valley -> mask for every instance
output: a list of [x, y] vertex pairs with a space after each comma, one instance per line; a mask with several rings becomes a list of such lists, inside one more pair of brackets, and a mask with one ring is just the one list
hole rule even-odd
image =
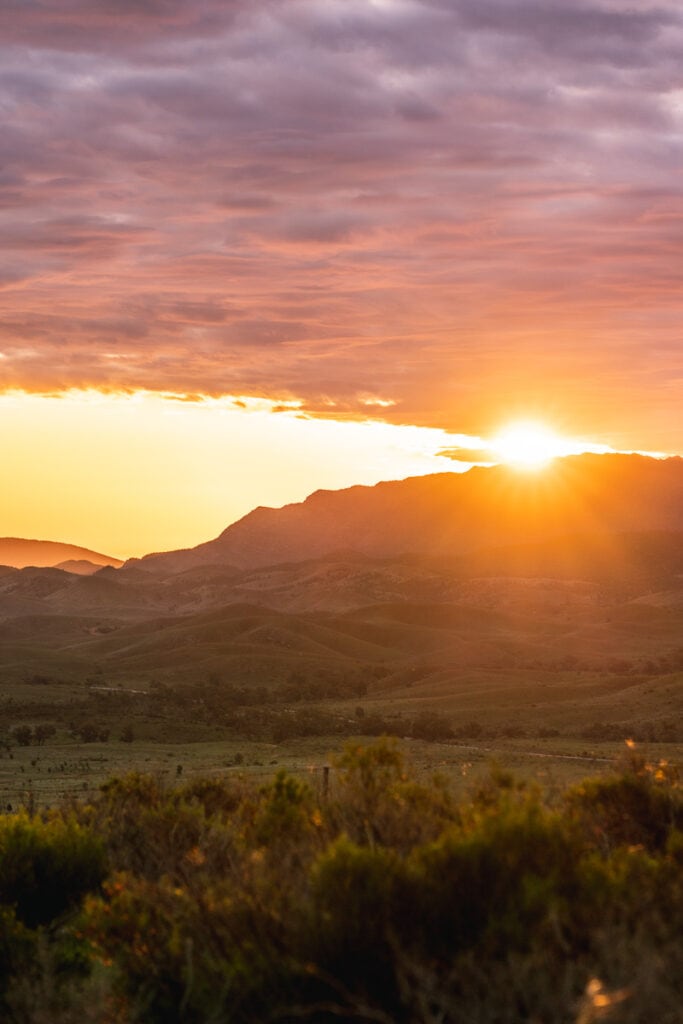
[[[221, 561], [232, 530], [244, 533], [244, 521], [229, 528], [211, 551], [214, 562], [202, 563], [210, 544], [196, 554], [157, 556], [85, 575], [50, 566], [0, 569], [0, 733], [5, 739], [0, 799], [13, 803], [29, 790], [47, 801], [128, 768], [193, 771], [264, 770], [268, 764], [298, 764], [299, 750], [314, 750], [317, 765], [349, 739], [389, 735], [425, 751], [426, 762], [483, 763], [494, 757], [532, 772], [549, 769], [577, 777], [585, 768], [582, 757], [606, 764], [630, 737], [676, 763], [683, 752], [683, 536], [675, 528], [674, 501], [683, 491], [682, 460], [659, 463], [635, 458], [620, 475], [663, 478], [648, 504], [614, 515], [630, 532], [609, 531], [607, 518], [598, 533], [576, 532], [577, 518], [560, 524], [571, 532], [535, 531], [549, 498], [536, 481], [516, 485], [514, 523], [499, 517], [498, 545], [458, 541], [438, 556], [427, 533], [423, 551], [386, 554], [387, 540], [373, 547], [377, 508], [387, 485], [323, 496], [330, 524], [335, 500], [345, 515], [356, 492], [357, 548], [308, 553], [306, 524], [296, 543], [306, 558], [263, 565], [256, 552], [260, 519], [239, 566]], [[415, 496], [441, 486], [440, 480], [410, 480], [392, 485], [393, 502], [401, 511], [404, 542], [430, 522], [446, 522], [457, 490], [457, 508], [480, 500], [483, 479], [496, 492], [501, 480], [492, 469], [490, 477], [467, 474], [449, 482], [432, 508]], [[264, 546], [296, 517], [309, 517], [308, 502], [269, 513]], [[556, 471], [580, 480], [586, 492], [594, 457], [583, 457]], [[619, 506], [599, 473], [604, 505]], [[527, 543], [517, 542], [527, 516]]]

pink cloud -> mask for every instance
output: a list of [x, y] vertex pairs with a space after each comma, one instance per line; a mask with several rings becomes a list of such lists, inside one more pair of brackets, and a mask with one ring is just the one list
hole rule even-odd
[[627, 408], [636, 412], [641, 447], [663, 448], [677, 418], [673, 382], [683, 377], [683, 188], [680, 183], [683, 14], [674, 2], [430, 0], [383, 6], [311, 0], [265, 3], [176, 0], [120, 3], [5, 2], [0, 81], [6, 123], [0, 139], [1, 262], [0, 386], [55, 387], [85, 384], [300, 397], [310, 411], [368, 415], [359, 396], [370, 392], [397, 403], [382, 411], [388, 418], [480, 432], [501, 405], [557, 405], [570, 420], [590, 416], [596, 430], [615, 431]]

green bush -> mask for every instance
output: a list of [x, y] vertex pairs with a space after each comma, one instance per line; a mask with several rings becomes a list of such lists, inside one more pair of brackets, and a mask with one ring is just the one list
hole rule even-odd
[[[138, 774], [106, 784], [93, 806], [79, 809], [80, 824], [64, 812], [39, 821], [21, 815], [0, 819], [0, 966], [8, 985], [19, 975], [33, 979], [32, 952], [38, 939], [51, 942], [54, 964], [81, 963], [111, 987], [106, 1020], [155, 1024], [253, 1024], [266, 1020], [417, 1022], [435, 1020], [498, 1024], [532, 1019], [557, 1024], [597, 1021], [601, 1013], [614, 1024], [677, 1024], [683, 1002], [683, 828], [680, 785], [672, 768], [633, 757], [614, 774], [582, 783], [550, 806], [546, 798], [495, 767], [467, 798], [457, 802], [445, 779], [416, 779], [395, 744], [385, 740], [368, 747], [349, 746], [337, 762], [329, 790], [319, 801], [309, 785], [282, 772], [260, 789], [242, 779], [192, 781], [172, 789]], [[65, 970], [59, 998], [74, 1020], [83, 998], [72, 970]], [[1, 1017], [15, 1024], [9, 1001]], [[105, 857], [109, 875], [100, 889]], [[43, 1009], [42, 1021], [60, 1019]]]
[[476, 818], [472, 824], [447, 830], [437, 841], [417, 849], [411, 857], [410, 885], [406, 897], [411, 904], [421, 947], [433, 956], [446, 956], [480, 943], [491, 954], [528, 948], [552, 919], [556, 925], [565, 918], [568, 903], [576, 894], [576, 866], [579, 852], [576, 840], [559, 816], [546, 810], [532, 797], [519, 804], [513, 803]]
[[623, 845], [641, 845], [650, 850], [663, 850], [672, 829], [683, 827], [683, 794], [679, 788], [669, 783], [677, 781], [668, 764], [651, 765], [633, 757], [626, 765], [627, 770], [621, 775], [611, 778], [599, 778], [586, 780], [567, 794], [568, 804], [582, 823], [592, 841], [608, 848]]
[[395, 1011], [397, 1004], [394, 943], [400, 937], [396, 927], [399, 908], [397, 901], [404, 866], [396, 852], [382, 847], [359, 846], [343, 836], [333, 842], [311, 869], [311, 902], [309, 926], [303, 951], [316, 976], [335, 979], [331, 988], [339, 987], [363, 1000], [372, 999]]
[[96, 834], [73, 819], [54, 815], [45, 820], [29, 817], [24, 813], [0, 817], [0, 904], [13, 908], [19, 921], [31, 928], [53, 922], [75, 907], [86, 893], [96, 888], [104, 878], [105, 868], [103, 843]]
[[16, 917], [14, 910], [7, 906], [0, 906], [0, 1009], [6, 1009], [3, 1000], [3, 996], [10, 981], [30, 969], [36, 950], [36, 936], [29, 931]]

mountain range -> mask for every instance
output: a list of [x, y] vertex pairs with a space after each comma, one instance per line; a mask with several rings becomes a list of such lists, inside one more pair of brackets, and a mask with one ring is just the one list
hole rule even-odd
[[[0, 668], [5, 682], [21, 689], [32, 677], [79, 684], [91, 679], [136, 691], [158, 684], [182, 687], [214, 677], [238, 687], [296, 687], [312, 695], [357, 679], [370, 680], [379, 700], [426, 701], [465, 716], [468, 708], [488, 709], [491, 697], [519, 722], [537, 712], [559, 727], [573, 715], [576, 721], [607, 716], [612, 722], [674, 722], [683, 710], [679, 671], [683, 659], [683, 459], [656, 460], [637, 456], [579, 456], [560, 460], [539, 474], [521, 474], [502, 466], [312, 494], [305, 502], [278, 509], [256, 509], [211, 541], [192, 549], [155, 554], [83, 575], [52, 566], [0, 567]], [[89, 562], [96, 553], [76, 551]]]
[[276, 509], [259, 507], [226, 529], [218, 538], [190, 549], [153, 554], [125, 563], [158, 574], [176, 573], [206, 565], [230, 566], [242, 570], [321, 557], [342, 551], [383, 558], [411, 553], [442, 558], [466, 557], [493, 548], [556, 544], [563, 538], [584, 538], [608, 552], [615, 536], [683, 531], [683, 458], [661, 460], [635, 455], [584, 455], [558, 459], [541, 473], [523, 473], [507, 467], [474, 468], [463, 474], [448, 473], [381, 483], [373, 487], [358, 486], [339, 491], [317, 491], [303, 502]]
[[[582, 455], [557, 460], [542, 473], [521, 473], [506, 467], [475, 468], [463, 474], [447, 473], [311, 494], [305, 501], [280, 508], [258, 508], [225, 529], [217, 538], [189, 549], [150, 554], [139, 559], [119, 560], [83, 548], [43, 541], [0, 540], [0, 565], [24, 569], [22, 580], [5, 577], [0, 599], [7, 586], [22, 597], [53, 601], [56, 593], [71, 591], [65, 606], [92, 607], [108, 600], [139, 605], [157, 610], [182, 611], [188, 593], [205, 605], [266, 598], [277, 606], [297, 604], [293, 590], [316, 592], [316, 602], [336, 604], [337, 585], [348, 573], [337, 568], [330, 578], [329, 563], [353, 565], [356, 578], [346, 599], [363, 604], [372, 598], [372, 573], [363, 563], [399, 561], [417, 575], [447, 569], [461, 577], [504, 576], [600, 579], [667, 576], [683, 570], [683, 458], [659, 460], [635, 455]], [[65, 578], [58, 570], [86, 576], [90, 579]], [[31, 572], [29, 566], [51, 570], [48, 574]], [[303, 563], [322, 563], [313, 570]]]

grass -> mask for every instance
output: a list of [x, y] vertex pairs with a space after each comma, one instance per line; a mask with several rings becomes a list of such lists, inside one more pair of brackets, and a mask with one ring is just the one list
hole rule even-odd
[[[278, 744], [235, 739], [189, 743], [164, 743], [140, 740], [127, 743], [114, 740], [104, 743], [79, 743], [63, 736], [41, 747], [16, 747], [0, 756], [0, 808], [56, 805], [66, 798], [90, 798], [106, 780], [133, 770], [145, 772], [169, 782], [197, 777], [227, 777], [238, 775], [266, 780], [282, 769], [309, 780], [313, 786], [322, 785], [323, 770], [348, 742], [367, 743], [367, 737], [309, 737], [289, 740]], [[560, 737], [549, 739], [504, 738], [463, 741], [430, 742], [405, 738], [397, 743], [420, 775], [442, 772], [456, 788], [464, 789], [496, 764], [526, 780], [534, 780], [551, 789], [577, 782], [587, 775], [608, 770], [625, 750], [623, 742], [590, 742]], [[683, 744], [653, 744], [645, 748], [649, 759], [683, 765]]]
[[[529, 777], [575, 780], [609, 762], [628, 736], [673, 741], [655, 748], [657, 756], [680, 762], [683, 752], [683, 700], [682, 607], [633, 606], [627, 593], [604, 594], [589, 601], [551, 581], [462, 581], [460, 599], [477, 605], [427, 601], [387, 602], [347, 611], [284, 612], [237, 603], [188, 615], [131, 620], [112, 614], [27, 614], [0, 624], [0, 739], [18, 725], [54, 725], [56, 738], [41, 747], [17, 748], [0, 756], [0, 806], [31, 799], [43, 803], [92, 790], [110, 776], [134, 767], [168, 776], [236, 771], [266, 773], [283, 764], [299, 772], [323, 763], [345, 740], [332, 732], [354, 733], [362, 718], [379, 720], [378, 730], [409, 736], [417, 716], [436, 713], [461, 737], [456, 745], [403, 740], [424, 768], [444, 766], [455, 774], [474, 771], [494, 758]], [[89, 721], [110, 730], [108, 743], [81, 743], [73, 736]], [[304, 738], [307, 713], [321, 735]], [[295, 678], [304, 696], [282, 697]], [[235, 702], [219, 696], [230, 688], [241, 691]], [[132, 744], [119, 740], [128, 728], [135, 734]], [[292, 735], [276, 745], [266, 741]], [[356, 680], [368, 689], [355, 692]], [[216, 687], [207, 697], [200, 688]], [[610, 730], [598, 740], [601, 726]]]
[[[384, 671], [369, 678], [369, 692], [363, 697], [312, 704], [272, 704], [283, 721], [300, 708], [335, 716], [352, 732], [359, 708], [366, 717], [382, 716], [398, 735], [409, 733], [411, 721], [422, 712], [437, 712], [456, 730], [478, 721], [483, 733], [443, 743], [404, 739], [400, 742], [421, 771], [441, 770], [456, 779], [469, 779], [494, 760], [527, 778], [559, 786], [603, 769], [619, 754], [633, 727], [646, 722], [681, 722], [683, 695], [680, 672], [646, 678], [606, 672], [467, 668], [431, 671], [430, 666], [414, 662], [397, 674]], [[29, 672], [19, 679], [6, 678], [0, 702], [0, 725], [7, 735], [16, 724], [54, 723], [57, 735], [42, 746], [19, 747], [0, 752], [0, 807], [55, 804], [65, 797], [88, 796], [106, 779], [135, 768], [169, 779], [240, 772], [266, 777], [282, 767], [305, 776], [311, 767], [320, 769], [349, 737], [337, 736], [295, 737], [271, 744], [267, 724], [259, 736], [248, 738], [242, 726], [232, 726], [230, 713], [213, 715], [192, 699], [187, 707], [165, 704], [148, 678], [132, 678], [119, 685], [93, 666], [86, 680], [50, 675], [37, 679]], [[107, 743], [81, 743], [70, 732], [70, 724], [86, 721], [102, 722], [111, 732]], [[683, 737], [676, 742], [648, 744], [653, 758], [683, 762]], [[617, 739], [586, 739], [593, 725], [613, 722]], [[120, 741], [127, 727], [133, 728], [134, 742]], [[261, 709], [242, 708], [245, 723]]]

